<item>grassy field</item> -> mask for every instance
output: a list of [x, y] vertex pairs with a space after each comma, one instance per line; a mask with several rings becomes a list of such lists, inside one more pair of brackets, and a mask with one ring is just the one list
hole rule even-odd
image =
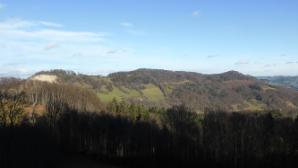
[[265, 91], [275, 91], [276, 89], [276, 88], [269, 86], [264, 86], [262, 89]]
[[262, 110], [266, 109], [266, 105], [261, 103], [256, 100], [252, 99], [253, 100], [245, 101], [245, 103], [248, 107], [247, 106], [247, 110], [252, 111], [264, 111]]
[[147, 84], [149, 85], [145, 85], [145, 89], [142, 90], [143, 95], [149, 99], [151, 101], [155, 102], [164, 101], [165, 99], [165, 98], [163, 94], [159, 88], [159, 87], [156, 86], [152, 84]]
[[240, 111], [244, 109], [244, 110], [251, 111], [264, 111], [262, 110], [266, 109], [266, 105], [261, 103], [256, 100], [250, 99], [252, 100], [246, 101], [245, 100], [243, 104], [235, 104], [231, 106], [233, 111]]
[[113, 90], [111, 91], [107, 91], [99, 92], [98, 95], [101, 100], [101, 101], [105, 102], [109, 102], [113, 100], [114, 98], [120, 101], [121, 100], [124, 98], [138, 97], [142, 96], [141, 95], [138, 91], [133, 89], [123, 88], [119, 89], [118, 87], [113, 87]]
[[102, 91], [98, 93], [99, 98], [104, 102], [109, 102], [113, 100], [114, 98], [118, 100], [121, 100], [127, 98], [136, 98], [145, 97], [150, 101], [155, 102], [164, 101], [165, 99], [165, 97], [159, 88], [159, 87], [156, 86], [152, 84], [147, 84], [149, 85], [145, 85], [145, 87], [143, 90], [139, 91], [134, 89], [124, 88], [119, 88], [114, 86], [112, 91], [109, 91], [105, 89]]

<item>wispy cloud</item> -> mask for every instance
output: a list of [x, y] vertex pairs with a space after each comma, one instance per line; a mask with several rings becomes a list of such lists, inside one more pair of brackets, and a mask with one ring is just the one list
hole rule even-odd
[[286, 62], [286, 64], [297, 64], [298, 62], [298, 61], [290, 61]]
[[63, 27], [63, 25], [57, 23], [45, 21], [41, 21], [39, 22], [42, 26], [43, 25], [48, 27], [59, 28]]
[[106, 54], [111, 55], [122, 54], [126, 52], [126, 50], [118, 49], [110, 49], [112, 50], [108, 50], [106, 53]]
[[250, 61], [246, 60], [240, 60], [236, 62], [235, 61], [235, 65], [246, 65], [250, 63]]
[[[72, 43], [79, 42], [100, 42], [104, 41], [105, 33], [87, 32], [70, 31], [53, 29], [52, 28], [54, 24], [53, 22], [50, 26], [49, 23], [51, 22], [47, 22], [49, 24], [44, 24], [45, 22], [33, 21], [22, 20], [18, 19], [8, 19], [10, 20], [0, 21], [0, 34], [3, 40], [4, 39], [14, 40], [16, 41], [19, 39], [26, 39], [30, 41], [38, 40], [43, 41], [49, 41], [72, 42]], [[58, 23], [56, 26], [59, 25]]]
[[25, 20], [16, 18], [12, 18], [0, 22], [0, 29], [16, 29], [33, 28], [38, 28], [42, 27], [51, 28], [61, 28], [64, 26], [62, 25], [57, 23], [45, 21], [33, 21]]
[[[88, 71], [92, 71], [92, 67], [94, 68], [98, 67], [98, 63], [115, 59], [129, 57], [130, 53], [128, 52], [121, 52], [123, 48], [115, 48], [105, 43], [109, 39], [109, 34], [104, 32], [74, 31], [65, 30], [62, 24], [44, 21], [34, 21], [19, 19], [9, 19], [0, 21], [0, 61], [1, 73], [10, 74], [14, 75], [16, 72], [20, 74], [46, 69], [60, 68], [69, 69], [79, 69], [82, 67], [88, 67], [85, 72]], [[112, 51], [116, 51], [112, 54], [108, 54]], [[81, 53], [79, 54], [73, 54], [75, 53]]]
[[44, 47], [44, 51], [45, 49], [46, 51], [54, 49], [59, 47], [59, 44], [55, 43], [51, 43], [49, 44]]
[[276, 64], [266, 64], [263, 66], [267, 68], [272, 67], [276, 67], [278, 65]]
[[123, 22], [119, 24], [123, 27], [124, 27], [125, 31], [130, 34], [136, 36], [142, 36], [146, 35], [146, 32], [145, 31], [138, 28], [132, 23], [130, 22]]
[[200, 15], [200, 11], [198, 10], [196, 10], [192, 12], [192, 16], [195, 17], [201, 16]]
[[122, 26], [125, 27], [134, 27], [134, 24], [130, 22], [123, 22], [119, 24]]
[[123, 55], [128, 52], [126, 49], [111, 49], [107, 51], [106, 54], [111, 55]]
[[217, 57], [217, 55], [208, 55], [207, 58], [209, 59]]
[[11, 29], [19, 29], [31, 27], [34, 25], [35, 25], [35, 23], [24, 20], [18, 19], [6, 19], [8, 20], [1, 21], [0, 24], [0, 30], [6, 29], [4, 30]]
[[145, 36], [146, 34], [146, 32], [142, 30], [138, 29], [131, 29], [127, 30], [128, 33], [132, 35], [139, 36]]

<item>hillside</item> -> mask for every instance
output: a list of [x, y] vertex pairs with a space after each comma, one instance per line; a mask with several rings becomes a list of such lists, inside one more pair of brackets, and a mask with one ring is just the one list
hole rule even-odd
[[40, 72], [32, 76], [29, 80], [39, 80], [45, 77], [50, 77], [51, 81], [59, 84], [72, 85], [94, 91], [103, 103], [107, 103], [115, 99], [120, 101], [124, 100], [131, 103], [143, 104], [149, 106], [169, 107], [173, 105], [184, 104], [198, 112], [202, 112], [206, 109], [220, 109], [232, 111], [260, 111], [264, 110], [291, 111], [298, 108], [298, 92], [292, 89], [268, 84], [265, 81], [259, 80], [251, 76], [244, 75], [235, 71], [231, 71], [220, 74], [208, 75], [193, 72], [173, 71], [150, 69], [139, 69], [134, 71], [113, 73], [106, 76], [94, 76], [78, 74], [71, 71], [57, 70]]
[[286, 87], [293, 88], [298, 90], [298, 76], [274, 76], [270, 77], [259, 77], [257, 78], [265, 81], [273, 85], [283, 86]]

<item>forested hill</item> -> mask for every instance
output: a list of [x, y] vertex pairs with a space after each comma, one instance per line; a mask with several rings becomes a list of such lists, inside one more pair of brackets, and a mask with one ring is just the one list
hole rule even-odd
[[90, 90], [96, 94], [102, 102], [107, 103], [115, 99], [119, 101], [123, 100], [130, 103], [136, 103], [150, 106], [167, 107], [179, 104], [184, 104], [198, 112], [202, 112], [206, 109], [219, 109], [231, 111], [259, 111], [266, 110], [289, 111], [297, 109], [298, 105], [298, 92], [288, 88], [270, 85], [263, 81], [250, 76], [244, 75], [235, 71], [231, 71], [220, 74], [206, 75], [192, 72], [174, 71], [151, 69], [139, 69], [134, 71], [113, 73], [106, 76], [94, 76], [79, 74], [70, 71], [56, 70], [40, 72], [32, 76], [29, 80], [40, 81], [47, 81], [48, 83], [70, 85]]

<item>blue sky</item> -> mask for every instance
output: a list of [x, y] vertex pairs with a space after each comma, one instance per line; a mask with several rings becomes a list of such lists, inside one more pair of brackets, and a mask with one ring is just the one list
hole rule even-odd
[[21, 77], [26, 76], [38, 71], [61, 68], [89, 74], [105, 74], [116, 71], [125, 71], [140, 68], [153, 68], [192, 71], [203, 73], [219, 73], [231, 70], [236, 70], [246, 74], [255, 75], [298, 75], [298, 0], [292, 0], [143, 0], [28, 0], [24, 1], [18, 0], [0, 0], [0, 76], [12, 75]]

